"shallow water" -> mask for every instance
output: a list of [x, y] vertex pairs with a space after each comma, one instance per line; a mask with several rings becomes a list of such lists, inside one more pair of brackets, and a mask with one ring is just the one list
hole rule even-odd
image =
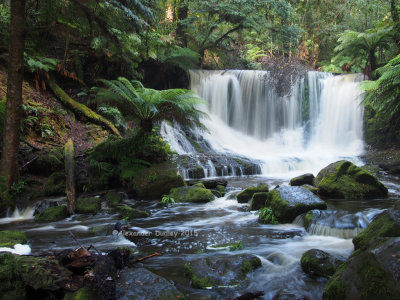
[[[124, 234], [113, 235], [114, 224], [118, 221], [118, 216], [107, 210], [94, 216], [76, 215], [62, 221], [51, 223], [36, 223], [27, 212], [24, 219], [19, 216], [0, 220], [0, 230], [9, 229], [20, 229], [26, 231], [33, 254], [70, 248], [80, 247], [71, 237], [70, 232], [86, 247], [93, 245], [99, 250], [104, 252], [120, 246], [128, 246], [138, 250], [141, 257], [159, 251], [163, 256], [154, 257], [143, 262], [144, 266], [157, 274], [174, 281], [179, 289], [190, 299], [221, 299], [238, 296], [248, 291], [253, 292], [263, 290], [265, 294], [264, 299], [271, 299], [280, 291], [286, 291], [299, 295], [307, 296], [311, 299], [321, 299], [326, 280], [322, 278], [312, 278], [303, 273], [300, 266], [301, 254], [310, 249], [316, 248], [347, 257], [353, 250], [351, 239], [356, 233], [343, 234], [344, 230], [358, 227], [361, 231], [376, 214], [392, 205], [400, 189], [396, 182], [398, 178], [385, 175], [383, 179], [390, 189], [390, 198], [362, 201], [327, 200], [328, 209], [323, 218], [315, 226], [323, 224], [332, 230], [317, 230], [312, 234], [306, 231], [297, 221], [292, 224], [266, 225], [257, 223], [258, 214], [247, 210], [248, 204], [238, 204], [234, 195], [243, 187], [267, 182], [271, 187], [288, 184], [282, 180], [263, 177], [229, 178], [228, 194], [209, 203], [201, 204], [175, 204], [166, 208], [157, 201], [143, 201], [131, 199], [125, 200], [128, 204], [152, 213], [150, 217], [133, 221], [129, 224], [129, 230]], [[239, 287], [221, 287], [211, 290], [200, 290], [191, 288], [188, 280], [184, 275], [184, 263], [203, 257], [221, 255], [256, 254], [262, 260], [262, 267], [251, 273], [248, 282]], [[230, 252], [227, 248], [211, 248], [213, 246], [241, 241], [244, 249]], [[97, 234], [93, 233], [93, 228], [98, 228]]]

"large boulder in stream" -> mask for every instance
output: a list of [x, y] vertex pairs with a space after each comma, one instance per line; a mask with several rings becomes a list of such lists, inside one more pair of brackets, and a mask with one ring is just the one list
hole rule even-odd
[[313, 174], [309, 173], [307, 173], [291, 179], [290, 181], [290, 185], [293, 186], [311, 185], [313, 185], [314, 178], [315, 178]]
[[258, 184], [257, 186], [249, 187], [245, 189], [237, 195], [237, 199], [238, 203], [248, 203], [252, 198], [255, 193], [266, 192], [270, 191], [268, 185], [266, 185]]
[[87, 214], [96, 214], [101, 208], [101, 198], [97, 197], [93, 197], [87, 198], [82, 197], [77, 199], [76, 208], [76, 213]]
[[326, 203], [320, 199], [310, 191], [304, 187], [294, 186], [284, 186], [269, 192], [268, 197], [265, 203], [265, 206], [270, 208], [279, 222], [283, 223], [285, 222], [289, 223], [293, 221], [298, 215], [302, 214], [314, 209], [326, 209], [327, 207]]
[[388, 190], [377, 178], [368, 172], [356, 166], [352, 163], [348, 161], [342, 160], [329, 165], [320, 171], [314, 181], [314, 185], [318, 187], [320, 195], [332, 198], [357, 199], [366, 199], [370, 198], [383, 197], [387, 196]]
[[61, 206], [56, 206], [50, 207], [43, 211], [42, 213], [35, 215], [35, 220], [41, 222], [53, 222], [61, 220], [66, 218], [69, 216], [66, 205], [59, 205]]
[[175, 164], [171, 162], [165, 162], [160, 164], [154, 164], [150, 167], [142, 170], [137, 173], [134, 177], [132, 182], [135, 190], [140, 197], [149, 198], [160, 198], [161, 196], [169, 193], [170, 189], [183, 186], [185, 185], [185, 183]]
[[310, 275], [320, 276], [328, 278], [333, 275], [338, 267], [345, 262], [345, 258], [333, 255], [321, 250], [317, 249], [311, 249], [302, 254], [301, 260], [301, 266], [304, 272]]
[[138, 300], [157, 299], [184, 299], [184, 295], [168, 280], [149, 271], [149, 270], [142, 268], [134, 268], [130, 269], [125, 269], [120, 272], [118, 281], [116, 283], [116, 298], [125, 300], [132, 299]]
[[246, 280], [248, 273], [260, 267], [261, 267], [261, 261], [257, 256], [246, 254], [242, 255], [222, 256], [216, 256], [198, 259], [185, 264], [185, 275], [191, 279], [191, 285], [195, 288], [205, 288], [221, 286], [230, 286], [239, 284]]
[[186, 186], [184, 187], [172, 188], [169, 194], [169, 197], [173, 198], [175, 202], [179, 202], [200, 203], [208, 202], [213, 201], [215, 197], [211, 191], [203, 187], [199, 186]]
[[400, 210], [390, 210], [384, 212], [377, 216], [363, 232], [353, 239], [355, 250], [346, 262], [338, 268], [334, 275], [329, 280], [323, 294], [323, 299], [398, 299], [400, 292]]

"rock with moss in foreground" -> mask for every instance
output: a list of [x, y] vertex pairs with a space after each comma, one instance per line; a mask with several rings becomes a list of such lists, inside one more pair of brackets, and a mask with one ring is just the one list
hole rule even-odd
[[139, 210], [136, 209], [128, 206], [117, 206], [116, 209], [120, 215], [121, 218], [129, 220], [138, 218], [142, 218], [149, 217], [149, 215], [147, 212]]
[[209, 257], [196, 260], [185, 264], [185, 274], [191, 281], [191, 285], [195, 288], [201, 288], [201, 289], [220, 286], [230, 286], [243, 283], [247, 278], [248, 273], [260, 267], [261, 267], [261, 260], [254, 255], [244, 254], [245, 255], [219, 256]]
[[268, 185], [264, 185], [260, 184], [259, 185], [251, 187], [245, 189], [237, 195], [237, 199], [238, 203], [248, 203], [252, 198], [255, 193], [266, 192], [270, 191]]
[[183, 178], [179, 172], [176, 165], [171, 162], [166, 162], [159, 164], [155, 164], [148, 168], [142, 170], [137, 173], [134, 177], [132, 182], [135, 190], [140, 197], [151, 198], [158, 198], [165, 194], [168, 194], [171, 188], [181, 187], [185, 185]]
[[67, 206], [61, 205], [59, 206], [50, 207], [43, 211], [42, 213], [35, 215], [35, 220], [41, 222], [53, 222], [61, 220], [67, 218], [69, 215], [67, 210]]
[[169, 194], [169, 197], [173, 198], [175, 202], [180, 202], [199, 203], [203, 203], [212, 201], [215, 197], [213, 193], [209, 190], [205, 188], [197, 186], [188, 186], [184, 187], [172, 188]]
[[12, 247], [17, 244], [26, 244], [27, 242], [27, 237], [25, 233], [26, 232], [14, 230], [6, 230], [4, 231], [0, 231], [0, 247]]
[[116, 299], [121, 299], [185, 299], [184, 295], [168, 280], [155, 274], [144, 268], [135, 268], [131, 269], [125, 269], [120, 272], [119, 278], [116, 284]]
[[326, 203], [320, 199], [310, 191], [304, 187], [294, 186], [285, 186], [276, 189], [269, 192], [268, 197], [265, 203], [265, 206], [270, 208], [279, 222], [284, 224], [284, 222], [289, 223], [293, 221], [298, 215], [302, 214], [314, 209], [326, 209], [327, 207]]
[[348, 260], [342, 265], [338, 269], [328, 282], [323, 295], [323, 299], [398, 299], [400, 292], [400, 258], [400, 210], [390, 210], [384, 212], [377, 216], [363, 232], [353, 239], [355, 250]]
[[0, 255], [0, 299], [39, 299], [43, 298], [44, 292], [51, 299], [56, 296], [59, 291], [64, 290], [68, 288], [66, 283], [71, 280], [71, 272], [63, 268], [56, 260], [30, 256], [21, 256], [6, 253]]
[[357, 199], [363, 199], [383, 197], [387, 196], [388, 192], [387, 188], [374, 176], [368, 172], [356, 166], [352, 163], [348, 161], [343, 160], [331, 164], [321, 170], [313, 182], [318, 188], [320, 195], [332, 198]]
[[96, 214], [101, 208], [101, 198], [97, 197], [93, 197], [89, 198], [79, 198], [77, 199], [76, 208], [76, 213], [87, 214]]
[[334, 274], [336, 270], [345, 260], [345, 258], [333, 255], [321, 250], [317, 249], [311, 249], [302, 254], [301, 260], [301, 266], [304, 272], [310, 275], [320, 276], [328, 278]]

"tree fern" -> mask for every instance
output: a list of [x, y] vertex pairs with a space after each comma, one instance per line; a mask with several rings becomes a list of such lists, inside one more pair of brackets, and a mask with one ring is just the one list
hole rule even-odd
[[361, 83], [361, 87], [365, 92], [365, 97], [363, 103], [365, 105], [369, 105], [376, 110], [388, 113], [391, 118], [399, 113], [400, 113], [400, 55], [398, 55], [391, 60], [384, 66], [378, 69], [377, 70], [377, 74], [381, 76], [375, 81], [365, 81]]
[[126, 107], [126, 111], [130, 113], [139, 120], [142, 131], [149, 133], [153, 127], [153, 122], [164, 120], [173, 122], [174, 121], [191, 127], [196, 126], [204, 128], [201, 122], [201, 118], [206, 117], [206, 114], [196, 107], [204, 102], [191, 91], [184, 89], [173, 89], [160, 91], [152, 89], [144, 88], [140, 82], [136, 81], [130, 81], [125, 78], [121, 77], [116, 80], [99, 80], [104, 84], [106, 88], [94, 88], [93, 91], [97, 94], [96, 98], [102, 101], [108, 100], [110, 102], [114, 102], [117, 106], [122, 105]]

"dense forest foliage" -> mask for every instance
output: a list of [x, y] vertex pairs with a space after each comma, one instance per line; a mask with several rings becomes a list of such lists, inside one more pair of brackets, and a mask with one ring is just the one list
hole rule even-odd
[[[398, 127], [400, 84], [399, 54], [400, 50], [400, 7], [397, 0], [344, 0], [332, 1], [310, 0], [150, 0], [56, 0], [20, 0], [16, 1], [0, 1], [0, 64], [4, 70], [9, 62], [8, 104], [6, 110], [5, 97], [0, 103], [1, 130], [5, 133], [19, 131], [20, 102], [21, 95], [17, 93], [18, 87], [10, 88], [10, 84], [19, 82], [11, 74], [25, 71], [25, 76], [39, 92], [50, 88], [70, 105], [83, 112], [84, 108], [71, 101], [77, 101], [104, 116], [97, 117], [90, 113], [84, 113], [118, 134], [114, 125], [124, 127], [121, 112], [114, 106], [101, 100], [95, 86], [110, 86], [111, 81], [121, 77], [142, 82], [140, 92], [159, 94], [150, 89], [188, 88], [187, 71], [193, 68], [228, 69], [232, 68], [274, 70], [300, 65], [309, 68], [337, 73], [350, 72], [362, 72], [372, 80], [365, 83], [364, 88], [367, 94], [365, 104], [373, 108], [373, 115], [383, 114], [389, 123]], [[4, 157], [16, 160], [11, 154], [16, 148], [10, 141], [19, 139], [19, 134], [14, 134], [3, 143], [2, 175], [7, 175], [6, 169], [16, 169]], [[74, 95], [75, 100], [60, 94], [67, 89]], [[18, 59], [22, 60], [23, 68], [19, 68]], [[146, 106], [147, 113], [153, 114], [150, 107]], [[14, 120], [13, 124], [5, 122], [3, 127], [4, 120]], [[179, 117], [168, 115], [167, 119], [175, 119]], [[59, 81], [61, 88], [55, 84], [53, 80]], [[138, 116], [137, 110], [131, 119]], [[12, 178], [6, 182], [11, 186]], [[186, 111], [190, 111], [191, 107], [185, 107]]]

